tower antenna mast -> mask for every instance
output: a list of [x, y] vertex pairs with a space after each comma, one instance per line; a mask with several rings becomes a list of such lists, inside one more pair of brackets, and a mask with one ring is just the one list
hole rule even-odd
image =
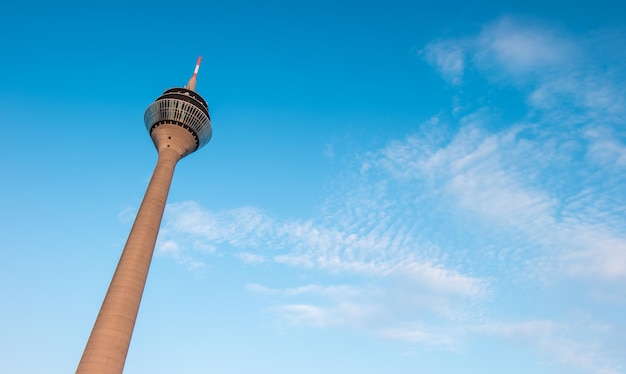
[[195, 91], [196, 83], [196, 79], [199, 69], [202, 59], [202, 58], [203, 57], [199, 56], [192, 76], [189, 80], [187, 84], [187, 88], [190, 90]]

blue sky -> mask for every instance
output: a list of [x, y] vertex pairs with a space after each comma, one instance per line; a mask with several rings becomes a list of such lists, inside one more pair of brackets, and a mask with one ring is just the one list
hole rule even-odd
[[156, 153], [142, 122], [145, 108], [167, 88], [186, 84], [198, 55], [204, 56], [196, 90], [209, 102], [214, 137], [205, 148], [179, 162], [124, 373], [419, 373], [626, 373], [626, 210], [626, 67], [624, 6], [616, 1], [496, 3], [492, 2], [421, 4], [400, 1], [230, 2], [191, 4], [110, 1], [103, 4], [22, 2], [3, 6], [1, 17], [0, 101], [4, 147], [0, 185], [0, 373], [66, 373], [75, 370], [156, 161]]

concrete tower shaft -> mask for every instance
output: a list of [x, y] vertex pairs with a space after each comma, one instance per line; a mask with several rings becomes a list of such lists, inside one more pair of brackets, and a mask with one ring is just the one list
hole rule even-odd
[[180, 153], [170, 147], [159, 152], [156, 166], [113, 277], [76, 372], [82, 374], [121, 374], [123, 369], [153, 253], [175, 166], [180, 157]]
[[[146, 109], [144, 120], [158, 153], [158, 157], [156, 166], [113, 277], [76, 372], [80, 374], [121, 374], [123, 369], [149, 269], [175, 167], [180, 159], [200, 148], [210, 140], [212, 132], [207, 103], [195, 92], [185, 88], [174, 88], [168, 90]], [[193, 76], [195, 85], [198, 64]]]

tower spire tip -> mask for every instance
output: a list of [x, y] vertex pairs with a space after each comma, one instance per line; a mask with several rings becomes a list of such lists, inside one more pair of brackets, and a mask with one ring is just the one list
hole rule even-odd
[[196, 77], [199, 70], [200, 65], [203, 57], [199, 56], [197, 62], [192, 76], [189, 80], [187, 86], [188, 89], [194, 91], [195, 91], [196, 81]]

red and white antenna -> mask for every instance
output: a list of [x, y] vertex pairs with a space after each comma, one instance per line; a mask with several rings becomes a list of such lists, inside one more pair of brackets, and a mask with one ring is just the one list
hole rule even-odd
[[196, 77], [199, 70], [200, 65], [202, 58], [203, 57], [199, 56], [194, 71], [193, 75], [192, 76], [189, 80], [186, 88], [190, 90], [195, 91], [196, 81]]

